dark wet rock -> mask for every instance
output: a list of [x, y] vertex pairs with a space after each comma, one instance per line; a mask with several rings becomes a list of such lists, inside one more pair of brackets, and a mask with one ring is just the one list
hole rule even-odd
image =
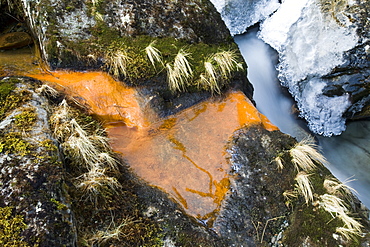
[[[144, 102], [140, 102], [143, 108], [150, 106], [155, 111], [158, 116], [162, 117], [166, 117], [177, 113], [209, 98], [213, 96], [211, 92], [203, 91], [194, 91], [177, 93], [173, 93], [169, 90], [167, 86], [164, 86], [158, 83], [159, 84], [146, 85], [136, 88], [141, 96], [140, 98], [145, 100]], [[254, 104], [253, 95], [254, 90], [252, 84], [250, 84], [246, 77], [245, 73], [238, 73], [233, 79], [233, 80], [228, 86], [223, 89], [223, 93], [230, 89], [242, 91]], [[218, 95], [214, 98], [220, 97], [224, 97], [221, 95]]]
[[[327, 84], [323, 90], [323, 94], [329, 96], [337, 96], [339, 92], [349, 94], [352, 105], [347, 110], [343, 115], [348, 119], [353, 119], [366, 118], [370, 117], [368, 110], [370, 106], [370, 101], [369, 97], [370, 91], [370, 42], [368, 41], [363, 44], [355, 47], [344, 54], [345, 63], [339, 66], [330, 74], [324, 77], [327, 83]], [[368, 33], [361, 33], [366, 40]], [[338, 90], [333, 90], [335, 88]]]
[[[27, 22], [34, 37], [40, 45], [42, 58], [54, 69], [76, 69], [80, 70], [93, 69], [102, 69], [110, 72], [110, 67], [107, 62], [112, 51], [122, 48], [132, 52], [132, 71], [128, 72], [129, 76], [120, 75], [115, 77], [131, 86], [139, 87], [142, 92], [155, 103], [160, 102], [161, 111], [168, 115], [192, 105], [210, 96], [203, 88], [197, 86], [196, 82], [201, 74], [202, 61], [214, 53], [221, 50], [238, 50], [229, 32], [216, 9], [210, 1], [188, 1], [172, 1], [168, 0], [154, 1], [141, 0], [137, 1], [114, 1], [72, 2], [43, 0], [39, 2], [33, 1], [21, 1], [20, 5], [26, 14], [24, 18]], [[143, 52], [146, 46], [153, 40], [157, 41], [158, 47], [161, 51], [164, 59], [164, 64], [171, 63], [179, 49], [192, 49], [190, 61], [193, 67], [195, 76], [193, 84], [187, 88], [187, 93], [174, 93], [169, 90], [165, 67], [154, 69], [148, 61], [141, 61], [147, 58]], [[252, 100], [253, 89], [246, 76], [245, 69], [233, 73], [233, 78], [223, 86], [225, 91], [230, 87], [242, 88], [243, 92]], [[246, 67], [242, 57], [238, 52], [240, 62]], [[36, 3], [41, 8], [33, 8]]]
[[[260, 127], [256, 126], [251, 128], [246, 128], [236, 131], [228, 147], [228, 152], [230, 156], [230, 163], [232, 170], [230, 179], [231, 187], [231, 191], [225, 200], [220, 211], [220, 215], [214, 223], [214, 227], [219, 234], [231, 239], [234, 247], [243, 245], [252, 246], [256, 246], [263, 242], [268, 241], [284, 227], [285, 223], [289, 221], [289, 216], [290, 210], [285, 204], [283, 192], [294, 188], [294, 182], [295, 172], [293, 167], [286, 167], [284, 171], [279, 171], [273, 160], [282, 151], [288, 149], [294, 145], [295, 141], [294, 139], [278, 131], [270, 132]], [[267, 223], [266, 231], [263, 230]]]
[[[325, 240], [330, 239], [331, 243], [338, 243], [332, 238], [333, 230], [325, 227], [331, 218], [329, 213], [319, 214], [316, 206], [305, 204], [302, 198], [291, 201], [288, 209], [282, 193], [295, 187], [295, 169], [289, 160], [288, 150], [295, 144], [294, 139], [277, 131], [269, 132], [259, 126], [242, 128], [236, 132], [229, 145], [230, 163], [233, 170], [230, 177], [231, 189], [214, 221], [207, 227], [184, 213], [181, 207], [173, 201], [163, 192], [156, 188], [151, 187], [131, 174], [128, 168], [122, 165], [119, 174], [115, 173], [109, 174], [117, 177], [123, 189], [116, 193], [107, 190], [102, 200], [84, 200], [84, 192], [78, 191], [73, 184], [76, 178], [81, 175], [81, 168], [73, 167], [73, 157], [64, 157], [65, 167], [60, 164], [53, 166], [40, 166], [43, 173], [39, 175], [36, 170], [30, 176], [22, 170], [22, 181], [30, 180], [32, 191], [27, 183], [13, 192], [14, 183], [8, 182], [4, 188], [4, 205], [12, 205], [8, 194], [16, 195], [14, 206], [21, 205], [25, 200], [18, 190], [26, 190], [32, 203], [17, 209], [17, 214], [25, 214], [25, 221], [32, 226], [41, 214], [47, 230], [40, 241], [47, 246], [73, 245], [76, 241], [73, 219], [70, 209], [75, 213], [79, 237], [80, 245], [95, 241], [91, 236], [121, 222], [127, 222], [129, 227], [121, 228], [125, 236], [111, 241], [118, 246], [139, 246], [160, 244], [172, 246], [253, 246], [287, 241], [289, 246], [298, 246], [308, 239], [313, 239], [318, 246], [325, 246]], [[99, 45], [106, 38], [104, 45], [113, 44], [116, 39], [126, 36], [145, 35], [159, 38], [171, 37], [173, 42], [185, 39], [187, 46], [203, 42], [208, 46], [221, 44], [232, 45], [233, 43], [223, 23], [208, 1], [180, 1], [176, 6], [174, 1], [103, 1], [93, 4], [80, 1], [51, 1], [47, 0], [35, 1], [21, 1], [20, 5], [25, 11], [31, 31], [40, 45], [44, 59], [55, 68], [100, 68], [104, 63]], [[164, 86], [165, 76], [161, 75], [157, 77], [130, 84], [139, 88], [140, 93], [146, 95], [149, 103], [156, 106], [160, 116], [167, 116], [209, 97], [210, 93], [192, 92], [173, 94]], [[242, 89], [250, 98], [252, 93], [250, 85], [240, 72], [231, 83], [232, 87]], [[329, 172], [325, 169], [320, 169], [314, 173], [316, 193], [323, 193], [322, 181]], [[20, 159], [25, 165], [4, 167], [5, 175], [23, 167], [32, 168], [24, 159], [33, 160], [29, 153], [25, 153]], [[281, 172], [277, 169], [273, 159], [280, 154], [287, 162]], [[63, 168], [69, 173], [65, 188], [66, 192], [59, 187], [63, 182]], [[1, 121], [5, 127], [14, 122], [8, 115]], [[50, 215], [55, 216], [60, 224], [54, 224]], [[320, 234], [312, 235], [320, 228], [326, 228]], [[43, 151], [42, 147], [38, 147], [36, 153]], [[1, 159], [8, 161], [9, 154]], [[63, 242], [66, 235], [70, 242]], [[34, 184], [33, 177], [40, 178]], [[67, 197], [73, 202], [71, 208]], [[5, 134], [14, 132], [9, 129]], [[63, 224], [70, 219], [70, 224]], [[27, 229], [32, 232], [34, 227]]]
[[170, 36], [175, 38], [188, 40], [192, 42], [219, 43], [224, 41], [230, 39], [228, 30], [221, 20], [214, 7], [210, 1], [170, 1], [166, 0], [152, 1], [140, 0], [135, 2], [125, 1], [110, 1], [106, 3], [104, 10], [108, 13], [105, 20], [110, 26], [118, 30], [124, 36], [141, 35], [145, 34], [154, 37], [159, 37]]
[[168, 246], [202, 246], [217, 247], [230, 246], [231, 243], [225, 238], [216, 234], [213, 230], [206, 227], [194, 218], [188, 216], [178, 204], [173, 200], [169, 199], [167, 194], [155, 188], [150, 187], [144, 183], [137, 183], [135, 190], [142, 208], [141, 215], [157, 223], [161, 227], [163, 236], [163, 242], [168, 244]]
[[33, 43], [31, 36], [28, 33], [24, 32], [11, 32], [13, 33], [9, 33], [1, 35], [0, 36], [0, 50], [5, 50], [19, 48], [29, 45]]
[[[356, 3], [346, 7], [343, 11], [352, 22], [352, 26], [356, 27], [358, 38], [358, 44], [354, 48], [347, 51], [343, 54], [344, 63], [342, 65], [338, 66], [329, 74], [323, 77], [327, 84], [327, 85], [323, 90], [323, 94], [329, 96], [336, 96], [339, 91], [331, 90], [333, 86], [350, 95], [351, 106], [346, 111], [343, 116], [348, 119], [356, 119], [367, 118], [370, 116], [369, 112], [370, 100], [368, 96], [370, 93], [370, 42], [369, 40], [370, 36], [369, 31], [370, 25], [368, 9], [370, 8], [370, 3], [367, 1], [356, 1]], [[338, 18], [337, 22], [341, 22]]]
[[[33, 88], [38, 85], [31, 79], [8, 77], [0, 79], [1, 88], [3, 93], [0, 98], [2, 100], [0, 124], [0, 178], [1, 182], [0, 189], [0, 207], [14, 207], [14, 214], [23, 216], [27, 228], [21, 233], [25, 242], [31, 245], [46, 246], [75, 246], [77, 239], [73, 214], [64, 185], [64, 169], [57, 148], [57, 144], [52, 136], [48, 121], [48, 102], [46, 98], [37, 94]], [[14, 91], [8, 91], [6, 97], [3, 86], [14, 84]], [[17, 107], [8, 107], [13, 105], [18, 103]]]
[[[230, 191], [224, 200], [218, 216], [214, 222], [213, 228], [219, 235], [228, 239], [232, 246], [265, 246], [269, 244], [273, 246], [308, 246], [304, 244], [307, 240], [311, 246], [337, 246], [344, 243], [343, 238], [336, 236], [335, 229], [343, 223], [334, 219], [330, 213], [319, 208], [317, 198], [323, 194], [328, 193], [323, 186], [323, 181], [331, 174], [324, 166], [319, 166], [316, 170], [311, 172], [311, 182], [313, 186], [315, 201], [307, 204], [301, 199], [290, 201], [283, 196], [283, 192], [295, 190], [296, 184], [295, 178], [297, 171], [290, 161], [291, 157], [287, 152], [296, 144], [295, 140], [289, 136], [277, 131], [270, 132], [258, 126], [248, 128], [244, 128], [235, 132], [229, 144], [227, 149], [230, 156], [229, 161], [232, 168], [230, 179]], [[360, 218], [364, 228], [364, 232], [369, 232], [368, 210], [364, 208], [357, 198], [353, 197], [350, 203], [352, 212]], [[273, 160], [278, 156], [283, 159], [283, 168], [279, 169]], [[367, 238], [358, 240], [364, 244], [369, 244]]]

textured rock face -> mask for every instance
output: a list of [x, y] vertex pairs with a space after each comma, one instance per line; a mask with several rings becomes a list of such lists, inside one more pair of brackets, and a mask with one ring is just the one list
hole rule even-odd
[[[231, 192], [224, 202], [219, 215], [215, 222], [214, 227], [216, 231], [233, 240], [233, 246], [238, 246], [246, 244], [249, 246], [256, 246], [265, 241], [269, 242], [274, 235], [279, 233], [279, 230], [284, 229], [284, 224], [289, 221], [289, 208], [286, 207], [283, 192], [291, 189], [294, 185], [294, 169], [288, 166], [283, 172], [278, 170], [276, 164], [272, 162], [277, 155], [285, 150], [290, 148], [295, 143], [294, 139], [278, 131], [271, 132], [267, 131], [259, 126], [254, 126], [256, 127], [241, 129], [235, 132], [228, 148], [232, 170], [231, 175]], [[269, 222], [262, 237], [263, 227]]]
[[[77, 227], [84, 230], [79, 232], [80, 240], [97, 244], [101, 240], [88, 239], [82, 235], [87, 232], [90, 236], [103, 231], [109, 232], [110, 226], [120, 222], [111, 218], [129, 221], [130, 228], [123, 229], [123, 236], [106, 244], [129, 246], [142, 245], [153, 242], [177, 246], [227, 246], [256, 245], [267, 242], [278, 243], [283, 232], [294, 219], [302, 219], [302, 211], [311, 210], [307, 217], [295, 224], [288, 236], [295, 236], [302, 221], [306, 226], [315, 221], [315, 227], [304, 232], [295, 241], [291, 240], [290, 246], [298, 246], [307, 238], [318, 240], [311, 234], [331, 220], [330, 214], [326, 213], [327, 221], [313, 213], [311, 205], [305, 205], [302, 199], [292, 200], [294, 214], [289, 215], [290, 209], [286, 207], [282, 193], [295, 187], [294, 177], [296, 173], [290, 161], [281, 174], [271, 161], [282, 152], [288, 161], [288, 150], [296, 142], [291, 138], [278, 132], [269, 132], [259, 126], [237, 130], [229, 145], [230, 163], [233, 169], [231, 176], [231, 190], [214, 222], [215, 235], [212, 229], [206, 228], [184, 213], [180, 206], [169, 199], [164, 193], [137, 180], [125, 167], [120, 167], [120, 173], [115, 173], [124, 189], [117, 194], [113, 193], [106, 194], [102, 204], [92, 201], [83, 201], [81, 193], [74, 191], [73, 206], [79, 223]], [[135, 35], [171, 36], [173, 38], [186, 38], [189, 43], [202, 41], [208, 44], [229, 39], [227, 35], [214, 36], [221, 28], [209, 31], [207, 25], [200, 25], [199, 20], [206, 21], [211, 20], [213, 15], [199, 10], [192, 2], [182, 2], [175, 6], [182, 6], [181, 10], [174, 6], [173, 1], [161, 2], [162, 10], [151, 3], [137, 1], [133, 2], [115, 2], [91, 3], [55, 1], [25, 1], [21, 2], [33, 32], [38, 38], [46, 59], [50, 62], [55, 58], [55, 67], [73, 67], [81, 54], [73, 47], [80, 42], [90, 52], [97, 47], [83, 41], [91, 39], [96, 41], [111, 33], [106, 30], [119, 32], [118, 36]], [[19, 206], [25, 200], [18, 190], [24, 188], [26, 192], [31, 191], [31, 206], [25, 206], [30, 215], [26, 220], [33, 226], [33, 220], [39, 222], [41, 216], [49, 230], [40, 229], [40, 242], [46, 246], [75, 245], [75, 232], [67, 201], [59, 185], [61, 181], [62, 167], [60, 163], [43, 167], [41, 175], [35, 171], [19, 172], [21, 181], [30, 180], [32, 189], [27, 190], [27, 184], [19, 186], [13, 193], [15, 182], [5, 176], [13, 174], [13, 170], [25, 167], [35, 169], [39, 167], [30, 165], [26, 162], [33, 159], [27, 152], [29, 145], [41, 146], [29, 140], [30, 144], [17, 140], [16, 145], [11, 145], [7, 142], [2, 142], [2, 152], [6, 155], [2, 159], [7, 162], [13, 160], [10, 152], [14, 146], [27, 158], [24, 165], [11, 167], [8, 162], [3, 168], [5, 184], [4, 203], [12, 206], [8, 194], [19, 195], [15, 200]], [[185, 101], [185, 108], [206, 97], [201, 94], [195, 97], [189, 93], [184, 96], [190, 98], [187, 102], [179, 97], [173, 100], [176, 104], [165, 106], [170, 100], [162, 95], [153, 101], [161, 103], [158, 110], [161, 116], [175, 113]], [[158, 97], [158, 81], [152, 80], [149, 87], [141, 91], [144, 95]], [[90, 54], [91, 61], [86, 59], [90, 53], [85, 53], [86, 57], [80, 57], [84, 66], [93, 67], [102, 61]], [[1, 123], [5, 135], [15, 132], [7, 128], [13, 123], [13, 117], [6, 117]], [[320, 233], [318, 238], [328, 236], [332, 242], [333, 228]], [[322, 179], [327, 173], [320, 170], [315, 176], [322, 185]], [[35, 136], [39, 138], [38, 127], [33, 126]], [[48, 212], [56, 217], [59, 224], [55, 224]], [[31, 227], [28, 234], [37, 232], [36, 227]], [[324, 246], [326, 241], [321, 241], [317, 246]], [[315, 186], [316, 190], [323, 190], [322, 186]], [[44, 148], [40, 147], [35, 153], [42, 152]], [[152, 19], [158, 15], [158, 24]], [[42, 182], [34, 182], [33, 177], [41, 178], [36, 180]], [[197, 17], [189, 15], [193, 10]], [[73, 171], [79, 177], [79, 169]], [[275, 233], [280, 235], [272, 240]], [[60, 235], [55, 234], [59, 228]], [[101, 37], [93, 36], [102, 33]], [[62, 239], [68, 238], [70, 243]], [[206, 9], [211, 8], [205, 3]], [[39, 126], [47, 127], [45, 123]]]
[[[56, 142], [52, 137], [48, 122], [47, 100], [35, 92], [30, 83], [35, 84], [31, 79], [19, 79], [13, 77], [0, 79], [1, 86], [7, 83], [16, 83], [13, 92], [2, 99], [0, 130], [1, 141], [0, 146], [0, 178], [1, 182], [0, 189], [0, 205], [14, 207], [14, 213], [23, 216], [27, 227], [22, 233], [23, 239], [31, 245], [36, 244], [40, 246], [76, 246], [77, 236], [74, 226], [74, 218], [70, 209], [70, 205], [66, 198], [66, 192], [63, 186], [64, 182], [64, 169], [57, 149]], [[19, 105], [16, 107], [10, 106]]]
[[157, 37], [170, 36], [175, 38], [188, 40], [192, 42], [219, 43], [229, 39], [229, 34], [225, 26], [216, 12], [212, 4], [208, 1], [172, 1], [166, 0], [152, 1], [141, 0], [133, 2], [127, 1], [108, 1], [104, 10], [107, 12], [106, 21], [108, 25], [120, 31], [121, 35], [149, 35], [153, 37]]
[[[217, 218], [214, 222], [213, 228], [220, 235], [229, 240], [232, 246], [264, 246], [268, 244], [272, 246], [333, 246], [346, 245], [350, 243], [336, 232], [337, 227], [343, 227], [344, 223], [322, 207], [322, 198], [332, 193], [325, 184], [331, 176], [330, 172], [320, 164], [311, 171], [309, 176], [314, 200], [306, 204], [299, 194], [289, 198], [289, 193], [298, 189], [300, 185], [297, 185], [298, 177], [302, 172], [302, 168], [293, 165], [293, 157], [291, 151], [297, 145], [294, 139], [278, 131], [270, 132], [258, 126], [243, 128], [235, 132], [227, 148], [230, 156], [229, 160], [232, 170], [230, 174], [230, 194], [225, 198]], [[348, 209], [354, 213], [363, 226], [363, 231], [367, 234], [369, 227], [367, 210], [363, 212], [359, 200], [349, 195]], [[275, 157], [280, 157], [283, 165], [279, 167]], [[360, 238], [359, 243], [368, 244], [367, 238]]]
[[171, 1], [167, 0], [155, 1], [101, 1], [81, 2], [77, 3], [53, 0], [31, 1], [20, 0], [19, 3], [23, 9], [32, 31], [39, 42], [44, 58], [50, 63], [58, 50], [60, 60], [65, 56], [70, 55], [80, 56], [79, 59], [88, 60], [77, 53], [73, 44], [84, 42], [97, 37], [91, 34], [103, 24], [107, 28], [117, 32], [122, 36], [148, 35], [152, 37], [172, 37], [176, 39], [183, 39], [192, 43], [196, 42], [213, 43], [227, 42], [231, 40], [227, 29], [212, 4], [208, 1]]
[[341, 10], [337, 13], [334, 13], [334, 9], [329, 11], [334, 17], [336, 20], [344, 25], [343, 16], [347, 15], [349, 18], [357, 28], [357, 34], [359, 38], [358, 44], [352, 49], [344, 53], [344, 63], [336, 68], [324, 78], [328, 80], [327, 86], [323, 90], [323, 94], [331, 97], [346, 93], [350, 95], [351, 106], [345, 111], [344, 116], [349, 119], [354, 118], [366, 118], [370, 116], [370, 110], [369, 112], [370, 102], [370, 35], [369, 31], [370, 25], [368, 9], [370, 8], [370, 3], [367, 1], [357, 1], [357, 3], [346, 7], [342, 6], [338, 3], [335, 7]]

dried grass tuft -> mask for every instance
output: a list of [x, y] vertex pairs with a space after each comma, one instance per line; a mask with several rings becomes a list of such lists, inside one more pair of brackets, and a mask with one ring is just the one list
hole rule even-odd
[[105, 169], [101, 168], [97, 165], [91, 167], [89, 171], [76, 178], [75, 186], [83, 191], [85, 196], [92, 201], [96, 201], [97, 197], [100, 195], [104, 195], [104, 189], [108, 189], [118, 195], [118, 191], [121, 187], [121, 185], [116, 178], [105, 175]]
[[163, 62], [163, 58], [160, 51], [156, 48], [155, 49], [154, 45], [156, 42], [157, 41], [152, 41], [145, 49], [146, 54], [155, 69], [156, 65], [155, 67], [156, 62], [160, 63], [163, 67], [164, 66]]
[[59, 96], [59, 92], [50, 86], [46, 84], [43, 84], [43, 85], [35, 90], [38, 94], [41, 94], [47, 97], [51, 98], [55, 98]]
[[112, 222], [105, 231], [97, 231], [88, 241], [94, 244], [102, 244], [108, 241], [115, 240], [119, 240], [123, 237], [127, 236], [127, 233], [125, 234], [124, 232], [130, 232], [130, 230], [126, 230], [130, 227], [130, 225], [135, 223], [135, 221], [131, 218], [128, 217], [123, 219], [121, 223], [118, 225], [115, 224], [114, 219], [112, 219]]
[[335, 195], [342, 197], [347, 197], [347, 198], [351, 196], [351, 191], [358, 194], [358, 192], [354, 189], [346, 184], [352, 181], [354, 181], [354, 179], [349, 179], [347, 180], [343, 183], [337, 180], [336, 178], [331, 177], [325, 179], [323, 184], [324, 188], [329, 192], [327, 193]]
[[316, 163], [323, 164], [323, 165], [327, 164], [327, 161], [323, 155], [317, 151], [318, 147], [314, 142], [312, 138], [306, 138], [300, 142], [295, 145], [289, 152], [292, 158], [292, 161], [295, 166], [297, 170], [301, 169], [308, 172], [313, 170], [317, 167]]
[[221, 94], [221, 86], [224, 81], [228, 81], [232, 74], [232, 72], [237, 70], [242, 67], [237, 60], [237, 56], [235, 51], [222, 51], [212, 55], [207, 58], [204, 63], [204, 67], [205, 71], [201, 74], [200, 78], [199, 83], [209, 89], [213, 93]]
[[274, 160], [275, 164], [276, 162], [277, 168], [279, 171], [283, 170], [284, 166], [283, 163], [283, 158], [282, 160], [281, 156], [277, 156]]
[[132, 60], [124, 49], [120, 48], [119, 49], [113, 50], [108, 50], [106, 57], [106, 59], [107, 63], [110, 68], [110, 72], [115, 76], [120, 76], [121, 74], [126, 77], [128, 76], [128, 71], [127, 69], [130, 62]]
[[186, 87], [186, 85], [190, 79], [193, 73], [193, 72], [187, 59], [190, 55], [190, 54], [181, 49], [176, 56], [173, 65], [169, 64], [168, 62], [166, 65], [167, 75], [167, 79], [169, 86], [169, 87], [172, 92], [179, 91], [185, 91]]
[[361, 228], [364, 226], [354, 218], [348, 215], [349, 211], [345, 205], [342, 199], [334, 195], [325, 194], [320, 196], [320, 200], [319, 205], [333, 216], [333, 218], [337, 217], [343, 221], [345, 227], [338, 227], [337, 232], [347, 239], [351, 239], [354, 235], [361, 236], [362, 232]]
[[311, 201], [312, 203], [313, 199], [313, 194], [312, 185], [309, 179], [310, 174], [305, 173], [307, 172], [302, 171], [297, 174], [295, 179], [297, 183], [296, 186], [296, 187], [298, 190], [299, 194], [301, 194], [305, 199], [306, 204], [307, 204]]

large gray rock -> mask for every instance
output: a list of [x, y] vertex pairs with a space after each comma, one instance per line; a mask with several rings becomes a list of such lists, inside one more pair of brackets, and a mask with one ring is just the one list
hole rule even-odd
[[[76, 246], [77, 236], [74, 219], [67, 193], [64, 186], [64, 177], [65, 173], [56, 142], [52, 135], [48, 120], [48, 100], [35, 92], [33, 87], [37, 85], [34, 80], [12, 77], [0, 78], [1, 90], [3, 94], [0, 98], [1, 102], [0, 131], [0, 206], [14, 207], [14, 214], [23, 216], [27, 228], [21, 233], [22, 239], [30, 245], [47, 246]], [[5, 85], [14, 91], [4, 92]]]

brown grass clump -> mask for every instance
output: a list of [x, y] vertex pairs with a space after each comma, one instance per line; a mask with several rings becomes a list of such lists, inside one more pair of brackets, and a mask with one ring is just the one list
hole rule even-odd
[[125, 50], [121, 48], [122, 49], [109, 50], [108, 48], [108, 51], [106, 55], [106, 61], [110, 68], [110, 72], [115, 76], [117, 77], [121, 74], [125, 76], [126, 78], [128, 75], [128, 70], [127, 70], [129, 63], [132, 59], [130, 58], [128, 54]]
[[38, 94], [41, 94], [46, 96], [50, 98], [55, 98], [59, 96], [59, 92], [50, 86], [46, 84], [43, 84], [43, 85], [35, 90]]
[[204, 63], [204, 67], [205, 71], [200, 76], [199, 83], [209, 89], [213, 93], [221, 94], [221, 87], [224, 82], [230, 80], [233, 71], [235, 71], [241, 68], [242, 70], [242, 65], [237, 62], [237, 56], [235, 51], [221, 51], [210, 56], [206, 59]]
[[88, 239], [88, 242], [100, 244], [104, 243], [111, 240], [119, 240], [123, 237], [125, 237], [127, 233], [126, 234], [123, 232], [127, 232], [126, 228], [129, 228], [131, 224], [137, 223], [131, 218], [124, 218], [120, 224], [116, 225], [113, 218], [111, 223], [106, 230], [97, 231], [92, 237]]
[[343, 221], [345, 227], [339, 227], [335, 230], [348, 240], [352, 239], [356, 236], [362, 236], [362, 224], [358, 222], [355, 218], [349, 216], [349, 211], [345, 205], [342, 199], [334, 195], [324, 194], [319, 197], [320, 200], [319, 205], [333, 216], [333, 218], [337, 217]]
[[351, 195], [351, 191], [357, 193], [357, 191], [351, 187], [345, 184], [355, 180], [348, 180], [343, 183], [339, 181], [335, 178], [334, 177], [330, 177], [325, 179], [323, 184], [324, 188], [328, 191], [329, 194], [336, 195], [340, 197], [348, 197]]
[[121, 188], [121, 184], [117, 180], [116, 178], [105, 175], [106, 169], [101, 168], [97, 165], [91, 167], [89, 171], [76, 178], [75, 186], [83, 191], [85, 196], [92, 201], [96, 201], [99, 195], [104, 195], [106, 188], [118, 195], [118, 189]]

